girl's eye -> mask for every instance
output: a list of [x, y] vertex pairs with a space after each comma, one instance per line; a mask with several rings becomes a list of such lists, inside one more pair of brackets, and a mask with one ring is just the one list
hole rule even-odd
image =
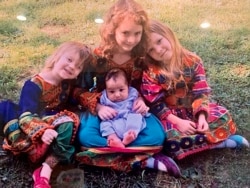
[[153, 50], [153, 48], [149, 48], [151, 49], [148, 49], [148, 53], [151, 53]]
[[84, 66], [85, 65], [81, 63], [77, 63], [76, 66], [78, 69], [83, 70]]
[[157, 42], [157, 44], [160, 44], [162, 39], [159, 39]]
[[72, 62], [72, 59], [70, 58], [68, 58], [68, 62]]
[[83, 68], [82, 64], [81, 66], [78, 66], [79, 71], [80, 70], [84, 69]]
[[118, 91], [123, 92], [124, 89], [121, 89]]

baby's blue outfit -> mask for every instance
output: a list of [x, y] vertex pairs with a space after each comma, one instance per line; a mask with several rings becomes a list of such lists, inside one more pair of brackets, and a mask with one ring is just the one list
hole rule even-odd
[[134, 101], [138, 98], [138, 92], [135, 88], [131, 87], [129, 87], [129, 94], [127, 99], [123, 101], [119, 102], [113, 102], [108, 99], [106, 92], [106, 90], [103, 90], [102, 95], [100, 99], [100, 103], [107, 106], [111, 107], [117, 111], [118, 113], [116, 117], [110, 120], [103, 120], [100, 125], [100, 130], [103, 137], [107, 136], [114, 133], [122, 140], [127, 131], [132, 130], [134, 130], [137, 136], [140, 131], [146, 127], [146, 123], [145, 119], [141, 114], [133, 112], [132, 109]]

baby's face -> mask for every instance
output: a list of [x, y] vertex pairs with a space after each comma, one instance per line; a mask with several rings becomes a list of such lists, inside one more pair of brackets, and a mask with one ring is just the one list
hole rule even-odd
[[107, 81], [106, 82], [106, 87], [107, 97], [108, 97], [110, 101], [115, 102], [119, 102], [124, 100], [128, 98], [128, 86], [124, 77], [120, 76], [115, 79], [112, 78]]

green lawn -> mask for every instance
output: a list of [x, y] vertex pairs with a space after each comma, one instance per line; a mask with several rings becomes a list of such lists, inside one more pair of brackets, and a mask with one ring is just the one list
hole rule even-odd
[[[161, 21], [171, 26], [184, 46], [195, 52], [203, 59], [209, 81], [213, 91], [213, 99], [229, 109], [238, 125], [238, 131], [250, 140], [250, 64], [250, 0], [244, 0], [152, 0], [138, 0], [147, 11], [150, 17]], [[98, 46], [99, 36], [99, 24], [94, 22], [95, 18], [101, 18], [115, 0], [81, 0], [77, 1], [55, 0], [51, 1], [45, 0], [24, 0], [20, 1], [12, 0], [0, 0], [0, 99], [8, 99], [18, 100], [20, 89], [25, 79], [37, 72], [42, 67], [46, 57], [61, 43], [68, 40], [74, 40], [81, 41], [93, 47]], [[86, 187], [184, 187], [200, 186], [211, 187], [249, 187], [250, 183], [249, 174], [249, 148], [240, 151], [228, 150], [206, 152], [197, 156], [178, 162], [183, 171], [193, 167], [200, 170], [202, 175], [201, 179], [175, 179], [164, 174], [148, 170], [141, 172], [135, 172], [129, 175], [104, 169], [86, 168], [85, 173], [85, 181]], [[7, 180], [16, 181], [5, 173], [4, 169], [0, 167], [0, 175], [8, 176], [4, 186], [10, 186]], [[205, 21], [210, 23], [210, 27], [205, 30], [199, 26]], [[26, 17], [26, 21], [21, 21], [17, 19], [18, 14]], [[25, 184], [16, 184], [16, 187], [27, 187], [31, 181]], [[10, 169], [18, 172], [9, 165]], [[23, 178], [23, 182], [29, 178]]]

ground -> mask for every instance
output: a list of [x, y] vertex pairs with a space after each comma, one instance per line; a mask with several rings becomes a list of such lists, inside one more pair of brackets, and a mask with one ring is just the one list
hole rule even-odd
[[[53, 172], [52, 181], [53, 188], [56, 188], [56, 179], [61, 171], [65, 171], [74, 168], [79, 168], [84, 170], [84, 185], [81, 187], [88, 188], [120, 188], [143, 188], [179, 188], [177, 187], [186, 188], [225, 188], [223, 187], [232, 188], [250, 188], [250, 173], [249, 156], [250, 158], [249, 148], [244, 148], [242, 149], [219, 149], [207, 151], [191, 156], [177, 162], [181, 169], [183, 175], [184, 176], [178, 179], [168, 176], [167, 173], [155, 171], [150, 169], [134, 171], [130, 173], [116, 172], [109, 169], [100, 168], [80, 165], [81, 164], [62, 165], [58, 166], [56, 170]], [[0, 187], [7, 188], [25, 188], [32, 187], [32, 172], [37, 166], [28, 162], [26, 158], [22, 156], [18, 157], [10, 155], [5, 156], [1, 151], [0, 170]], [[245, 136], [249, 139], [250, 132], [245, 132]]]

